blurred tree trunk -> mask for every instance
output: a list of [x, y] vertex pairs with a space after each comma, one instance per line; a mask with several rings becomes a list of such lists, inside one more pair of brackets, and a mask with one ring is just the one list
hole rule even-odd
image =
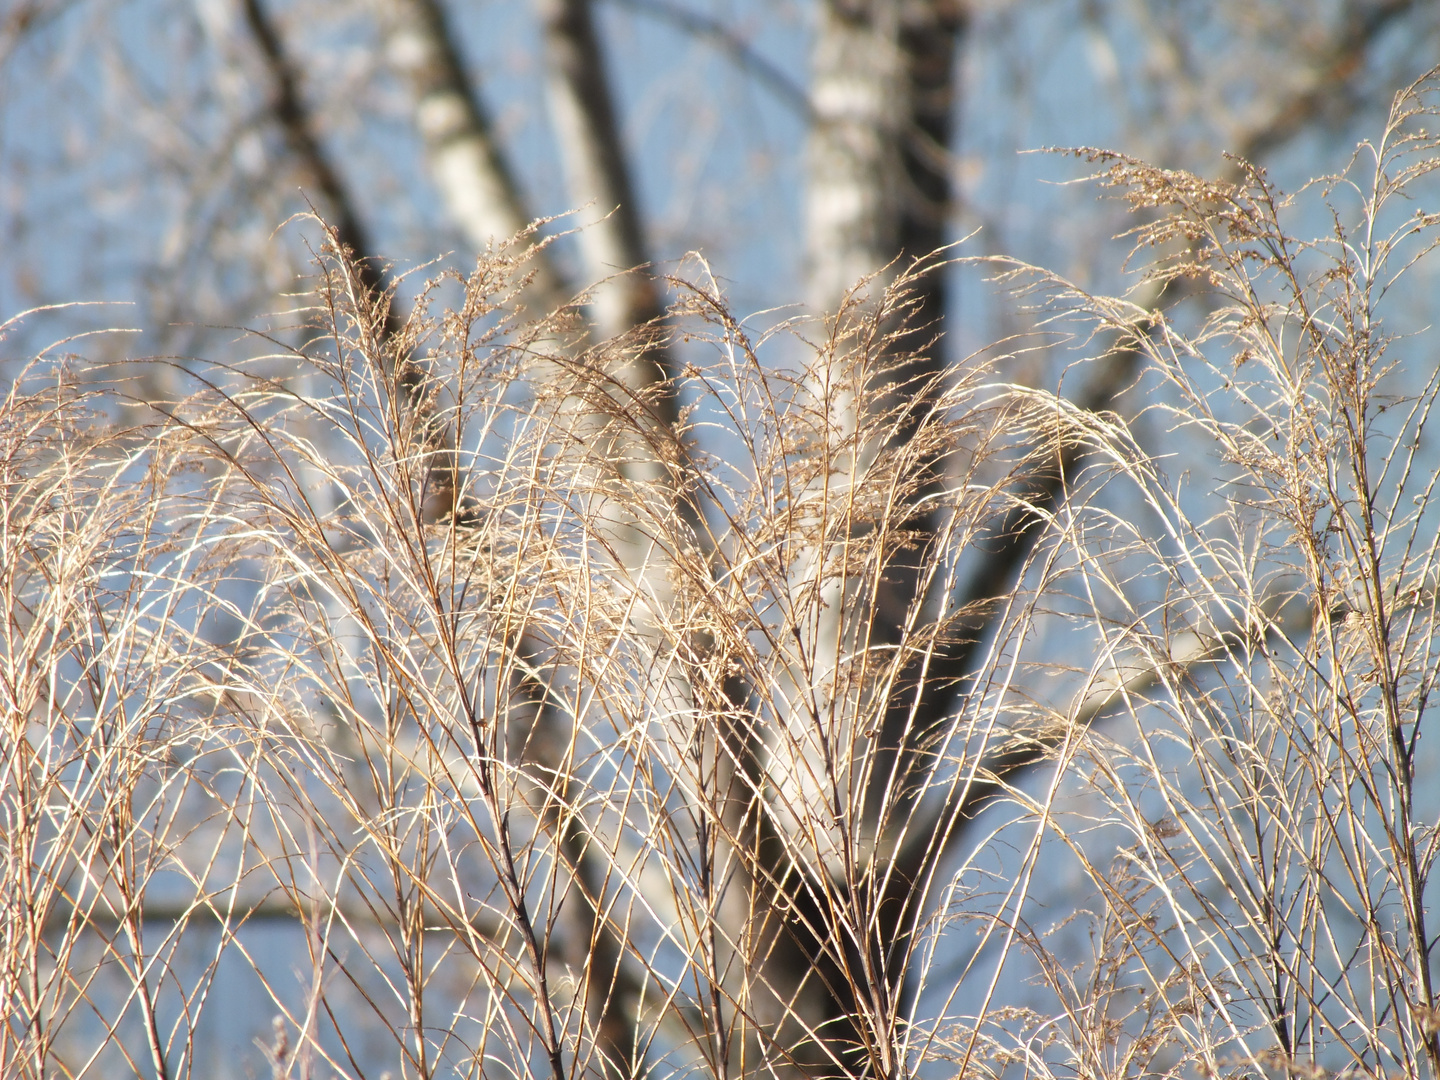
[[[828, 0], [818, 5], [811, 74], [812, 125], [806, 160], [804, 233], [808, 307], [817, 317], [872, 304], [901, 273], [909, 277], [907, 329], [893, 344], [911, 356], [902, 366], [848, 378], [845, 364], [828, 357], [807, 378], [812, 407], [828, 420], [833, 443], [848, 447], [814, 495], [813, 545], [798, 558], [792, 577], [792, 601], [807, 614], [800, 635], [785, 730], [769, 734], [771, 758], [780, 739], [805, 748], [808, 765], [767, 779], [778, 787], [773, 828], [792, 833], [802, 822], [780, 806], [807, 808], [802, 817], [824, 821], [829, 794], [806, 777], [826, 776], [821, 760], [827, 728], [843, 752], [861, 745], [855, 716], [845, 715], [844, 656], [897, 642], [906, 613], [915, 605], [929, 542], [937, 523], [924, 513], [910, 524], [921, 536], [911, 552], [887, 564], [885, 589], [867, 604], [855, 602], [857, 583], [827, 568], [843, 562], [850, 531], [848, 486], [884, 448], [857, 438], [869, 419], [860, 413], [867, 380], [880, 378], [890, 389], [873, 400], [884, 410], [918, 394], [918, 411], [939, 391], [944, 359], [938, 335], [945, 305], [944, 268], [933, 254], [944, 245], [951, 216], [950, 162], [955, 120], [957, 55], [966, 25], [966, 6], [954, 0]], [[768, 910], [762, 937], [766, 983], [783, 1017], [775, 1022], [781, 1045], [791, 1046], [801, 1073], [821, 1076], [853, 1074], [862, 1067], [867, 1038], [857, 1026], [861, 1012], [837, 948], [845, 936], [823, 908], [806, 875], [836, 874], [836, 866], [775, 866], [766, 875], [789, 885], [789, 896]], [[867, 988], [894, 1001], [900, 973], [886, 962], [905, 953], [876, 948], [869, 962], [885, 984]], [[881, 738], [893, 759], [909, 723], [899, 716]], [[899, 925], [872, 926], [875, 936], [857, 947], [895, 940]], [[858, 801], [874, 814], [885, 797], [877, 792]], [[870, 775], [883, 788], [891, 772], [883, 764]], [[836, 352], [859, 348], [859, 342], [833, 340]], [[925, 465], [933, 474], [938, 484], [943, 462]], [[904, 439], [910, 431], [903, 424], [893, 437]], [[873, 840], [875, 821], [861, 827]], [[868, 298], [853, 295], [862, 280]]]
[[[590, 0], [535, 0], [545, 42], [550, 107], [575, 218], [589, 292], [588, 308], [598, 339], [615, 338], [663, 314], [656, 285], [645, 272], [649, 256], [611, 92], [601, 41], [596, 31]], [[646, 375], [651, 382], [668, 374], [663, 366]]]
[[[478, 89], [462, 60], [441, 0], [396, 0], [385, 8], [385, 46], [390, 64], [411, 83], [414, 124], [424, 144], [430, 176], [441, 196], [449, 218], [477, 254], [523, 233], [534, 219], [515, 181], [514, 174], [494, 136], [492, 126]], [[531, 263], [535, 279], [529, 291], [530, 302], [543, 313], [568, 302], [570, 287], [562, 280], [548, 254], [541, 251]]]
[[[639, 333], [650, 336], [650, 347], [625, 351], [626, 364], [614, 374], [620, 408], [648, 410], [647, 423], [668, 429], [677, 418], [668, 354], [650, 325], [663, 314], [654, 280], [643, 269], [649, 261], [589, 0], [541, 0], [537, 5], [545, 42], [551, 107], [572, 203], [577, 209], [587, 310], [597, 342]], [[409, 76], [414, 91], [416, 126], [424, 138], [432, 175], [455, 222], [477, 250], [521, 232], [531, 220], [498, 145], [475, 87], [468, 78], [439, 0], [402, 0], [391, 13], [389, 48], [392, 62]], [[567, 970], [584, 973], [582, 994], [605, 1074], [636, 1075], [644, 1062], [637, 1030], [642, 994], [624, 957], [621, 941], [598, 913], [605, 908], [607, 875], [576, 817], [564, 811], [571, 798], [563, 747], [573, 747], [576, 734], [533, 690], [533, 732], [522, 737], [553, 790], [544, 810], [570, 872], [556, 908], [564, 920], [548, 928], [549, 954]], [[601, 505], [599, 528], [620, 553], [623, 573], [634, 578], [644, 608], [666, 608], [670, 594], [670, 566], [634, 523]], [[609, 453], [624, 481], [671, 489], [673, 480], [651, 453], [616, 431], [603, 413], [590, 413], [578, 399], [567, 409], [576, 436], [615, 441]], [[554, 309], [569, 299], [547, 251], [536, 257], [536, 278], [529, 291], [533, 304]], [[662, 712], [688, 706], [684, 688], [670, 688]]]
[[[818, 316], [841, 311], [860, 281], [873, 296], [900, 274], [919, 268], [910, 284], [909, 331], [898, 344], [914, 356], [901, 368], [886, 374], [898, 395], [933, 394], [945, 363], [940, 335], [945, 305], [945, 273], [934, 254], [944, 246], [952, 214], [950, 176], [956, 108], [956, 60], [966, 22], [964, 5], [956, 0], [834, 0], [821, 4], [812, 60], [814, 119], [807, 155], [805, 233], [809, 308]], [[843, 580], [829, 577], [823, 586], [823, 612], [807, 642], [816, 684], [834, 673], [843, 643], [855, 633], [870, 634], [841, 624]], [[852, 436], [860, 423], [850, 391], [827, 383], [832, 372], [816, 372], [811, 377], [811, 393], [842, 439]], [[902, 577], [880, 601], [876, 631], [890, 642], [915, 597], [915, 568], [898, 567]], [[872, 458], [880, 447], [860, 447], [858, 455]], [[817, 572], [809, 562], [800, 570], [802, 579]]]

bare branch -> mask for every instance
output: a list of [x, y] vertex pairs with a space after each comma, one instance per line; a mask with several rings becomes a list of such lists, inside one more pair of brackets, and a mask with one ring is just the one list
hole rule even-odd
[[694, 37], [710, 44], [729, 58], [743, 71], [753, 76], [779, 100], [806, 121], [814, 120], [814, 109], [808, 94], [789, 74], [756, 51], [746, 39], [719, 19], [666, 0], [608, 0], [613, 4], [666, 23]]
[[1305, 86], [1275, 108], [1270, 117], [1249, 131], [1238, 133], [1232, 147], [1234, 154], [1247, 161], [1259, 162], [1311, 127], [1318, 117], [1331, 127], [1353, 114], [1359, 102], [1355, 87], [1365, 72], [1369, 53], [1383, 32], [1418, 6], [1415, 0], [1347, 0], [1336, 23], [1336, 33], [1317, 50]]
[[[302, 95], [299, 75], [261, 0], [240, 0], [247, 25], [259, 48], [271, 86], [270, 109], [303, 173], [306, 184], [321, 198], [325, 217], [332, 223], [337, 241], [354, 253], [364, 286], [375, 295], [385, 295], [382, 272], [374, 258], [375, 250], [352, 197], [322, 144]], [[398, 327], [397, 315], [391, 310], [386, 317], [386, 332], [391, 335]]]

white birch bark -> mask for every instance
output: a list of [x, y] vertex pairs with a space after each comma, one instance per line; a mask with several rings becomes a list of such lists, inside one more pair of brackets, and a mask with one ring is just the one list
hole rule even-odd
[[[774, 1058], [754, 1036], [734, 1046], [721, 1033], [751, 1006], [747, 984], [751, 974], [743, 944], [750, 938], [752, 888], [723, 888], [723, 881], [746, 866], [733, 847], [749, 805], [736, 774], [735, 748], [726, 749], [721, 707], [708, 716], [685, 672], [709, 659], [714, 645], [685, 624], [675, 583], [701, 568], [677, 565], [686, 558], [708, 560], [707, 533], [697, 511], [677, 489], [668, 468], [646, 444], [642, 431], [673, 426], [678, 418], [669, 351], [653, 338], [646, 347], [624, 350], [618, 367], [609, 372], [634, 419], [629, 424], [600, 426], [596, 432], [615, 467], [617, 488], [642, 495], [653, 510], [688, 520], [691, 529], [657, 528], [623, 500], [596, 499], [592, 517], [603, 546], [615, 552], [618, 587], [629, 595], [639, 638], [653, 651], [644, 709], [657, 746], [668, 747], [674, 775], [683, 777], [697, 803], [696, 849], [708, 858], [723, 898], [715, 901], [716, 932], [711, 939], [709, 970], [724, 988], [711, 1002], [713, 1051], [721, 1077], [740, 1063]], [[594, 24], [590, 0], [535, 0], [546, 44], [549, 105], [578, 229], [588, 313], [598, 340], [618, 338], [638, 331], [664, 314], [659, 290], [645, 269], [649, 256], [607, 76], [603, 45]], [[613, 1045], [625, 1022], [634, 1025], [637, 1003], [615, 996], [598, 1023]], [[654, 544], [652, 534], [683, 535], [688, 530], [698, 549], [685, 555]], [[696, 732], [705, 732], [706, 749], [696, 761], [690, 754]], [[762, 1022], [776, 1032], [782, 1025], [774, 1009]]]
[[[830, 0], [819, 5], [812, 64], [814, 121], [808, 146], [804, 220], [808, 306], [817, 317], [839, 312], [862, 279], [873, 278], [867, 289], [873, 299], [883, 289], [899, 250], [903, 166], [900, 147], [907, 119], [904, 64], [899, 42], [900, 14], [897, 0]], [[792, 596], [799, 633], [792, 673], [792, 699], [782, 745], [773, 747], [768, 771], [779, 786], [782, 828], [802, 832], [806, 818], [815, 823], [831, 817], [824, 762], [832, 751], [849, 746], [845, 704], [837, 699], [840, 663], [858, 627], [846, 615], [854, 589], [832, 568], [846, 544], [845, 507], [854, 478], [867, 467], [875, 449], [854, 443], [863, 419], [841, 357], [822, 349], [806, 381], [812, 404], [827, 426], [827, 443], [850, 450], [828, 454], [832, 469], [804, 494], [806, 522], [814, 543], [799, 556], [793, 573]], [[834, 868], [835, 851], [823, 850], [831, 830], [819, 830], [823, 848], [817, 854]]]
[[[850, 610], [856, 589], [836, 568], [847, 540], [846, 505], [854, 478], [867, 466], [875, 448], [854, 442], [864, 420], [842, 359], [822, 347], [806, 380], [809, 399], [829, 445], [846, 449], [825, 454], [830, 472], [791, 497], [802, 504], [807, 542], [792, 565], [790, 595], [796, 631], [790, 647], [788, 700], [762, 751], [770, 818], [803, 873], [837, 879], [842, 875], [841, 833], [848, 825], [836, 817], [836, 785], [844, 786], [851, 767], [855, 714], [842, 685], [841, 664], [861, 628]], [[808, 309], [819, 317], [840, 311], [861, 279], [873, 278], [867, 289], [871, 302], [880, 295], [898, 252], [903, 166], [899, 151], [907, 116], [903, 58], [899, 45], [900, 14], [897, 0], [828, 0], [819, 4], [812, 57], [813, 124], [809, 138], [803, 224]], [[763, 987], [779, 1020], [774, 1033], [781, 1045], [798, 1047], [794, 1071], [802, 1075], [830, 1075], [845, 1068], [831, 1055], [853, 1053], [855, 1013], [841, 1001], [841, 985], [806, 935], [821, 931], [784, 925], [796, 917], [775, 914], [760, 928]], [[842, 791], [839, 800], [853, 807], [855, 801]], [[823, 924], [823, 912], [810, 919]]]
[[615, 337], [661, 314], [655, 288], [646, 276], [630, 272], [648, 263], [637, 206], [607, 80], [602, 44], [596, 32], [588, 0], [536, 0], [546, 45], [548, 98], [571, 201], [575, 214], [590, 299], [588, 307], [599, 337]]
[[808, 147], [804, 219], [808, 306], [815, 313], [834, 312], [857, 282], [880, 271], [897, 256], [903, 171], [899, 149], [907, 120], [903, 60], [899, 44], [900, 16], [897, 0], [829, 0], [818, 5], [812, 68], [813, 124]]
[[[541, 5], [552, 106], [572, 202], [578, 208], [588, 313], [597, 342], [620, 336], [660, 315], [660, 303], [649, 278], [628, 272], [646, 261], [639, 223], [609, 99], [600, 47], [584, 3], [552, 2]], [[520, 232], [531, 221], [476, 92], [469, 83], [438, 0], [398, 0], [389, 13], [388, 47], [391, 63], [410, 79], [414, 94], [416, 123], [424, 142], [430, 170], [451, 219], [477, 251]], [[592, 411], [578, 395], [563, 406], [570, 435], [593, 448], [588, 456], [597, 476], [581, 485], [597, 491], [590, 517], [601, 547], [615, 549], [620, 564], [607, 574], [608, 586], [630, 594], [635, 619], [656, 650], [656, 670], [671, 668], [661, 630], [674, 599], [669, 555], [652, 543], [628, 506], [634, 498], [658, 497], [671, 486], [666, 472], [629, 421], [617, 422], [604, 411]], [[575, 870], [562, 909], [566, 921], [551, 936], [556, 960], [573, 973], [588, 972], [584, 991], [594, 1033], [609, 1069], [637, 1069], [639, 991], [625, 975], [619, 944], [592, 920], [606, 874], [596, 860], [604, 845], [589, 845], [568, 826], [560, 843]], [[661, 351], [624, 350], [628, 362], [611, 374], [625, 390], [644, 395], [668, 375]], [[681, 724], [694, 712], [687, 686], [671, 676], [652, 688], [647, 713]], [[569, 293], [543, 253], [528, 302], [549, 309], [569, 301]], [[674, 422], [673, 400], [662, 394], [649, 396], [654, 414], [637, 422]], [[571, 735], [548, 730], [535, 743], [562, 745]], [[562, 372], [542, 364], [536, 378], [564, 377]], [[542, 752], [537, 763], [542, 770], [561, 767]], [[542, 727], [564, 722], [542, 713], [535, 720]], [[562, 802], [565, 781], [557, 772], [556, 781]], [[620, 401], [618, 407], [635, 412], [635, 402]]]
[[[409, 80], [413, 88], [415, 124], [424, 144], [430, 174], [443, 200], [449, 218], [477, 253], [518, 235], [533, 221], [495, 138], [492, 127], [460, 59], [440, 0], [393, 0], [385, 9], [386, 52], [392, 67]], [[550, 260], [542, 253], [534, 263], [536, 277], [529, 293], [546, 311], [566, 300], [565, 288]]]

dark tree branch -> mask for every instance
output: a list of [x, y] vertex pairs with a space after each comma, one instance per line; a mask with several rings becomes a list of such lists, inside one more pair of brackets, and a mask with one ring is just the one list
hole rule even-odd
[[[637, 270], [650, 262], [633, 182], [621, 139], [601, 40], [595, 28], [590, 0], [537, 0], [546, 45], [552, 110], [572, 201], [580, 210], [579, 242], [589, 280], [589, 309], [601, 339], [615, 338], [660, 319], [664, 306], [654, 278]], [[671, 380], [674, 374], [672, 358], [656, 339], [616, 376], [631, 391], [652, 390], [649, 409], [660, 424], [673, 424], [678, 415]]]
[[[1040, 536], [1044, 517], [1062, 497], [1066, 477], [1073, 476], [1083, 461], [1078, 450], [1069, 450], [1018, 483], [1016, 492], [1023, 501], [990, 526], [988, 549], [970, 577], [970, 588], [959, 600], [960, 606], [973, 608], [978, 614], [960, 626], [959, 643], [930, 661], [931, 683], [924, 688], [925, 700], [921, 707], [922, 727], [941, 721], [952, 710], [956, 697], [964, 692], [974, 668], [975, 651], [987, 632], [989, 605], [1014, 590], [1019, 571]], [[1326, 75], [1314, 88], [1299, 92], [1276, 109], [1271, 118], [1238, 141], [1239, 156], [1251, 161], [1280, 147], [1304, 129], [1304, 123], [1323, 113], [1325, 104], [1343, 97], [1364, 68], [1365, 53], [1393, 20], [1414, 7], [1414, 0], [1384, 0], [1378, 3], [1355, 1], [1348, 9], [1328, 47], [1319, 51], [1327, 59], [1321, 66]], [[1092, 411], [1107, 408], [1136, 375], [1140, 361], [1138, 349], [1121, 348], [1097, 370], [1079, 404]], [[1021, 760], [1005, 776], [1028, 766]]]
[[259, 48], [271, 86], [270, 106], [273, 118], [285, 135], [287, 145], [326, 209], [326, 225], [345, 271], [352, 269], [359, 275], [357, 315], [364, 319], [372, 302], [381, 315], [375, 347], [394, 375], [400, 394], [398, 422], [417, 425], [427, 453], [426, 477], [421, 495], [420, 515], [430, 521], [454, 521], [464, 510], [459, 504], [460, 468], [449, 425], [434, 415], [425, 370], [404, 353], [400, 340], [404, 322], [398, 311], [392, 283], [388, 282], [351, 194], [323, 146], [301, 92], [299, 76], [279, 34], [259, 0], [241, 0], [246, 22]]
[[1359, 102], [1354, 86], [1364, 71], [1369, 52], [1381, 34], [1400, 18], [1418, 7], [1416, 0], [1349, 0], [1339, 20], [1336, 33], [1325, 46], [1317, 50], [1310, 86], [1282, 102], [1267, 121], [1241, 137], [1232, 149], [1235, 154], [1247, 161], [1256, 162], [1280, 148], [1319, 119], [1333, 127], [1353, 114]]
[[792, 79], [784, 70], [761, 55], [744, 38], [718, 19], [665, 0], [608, 0], [612, 4], [668, 24], [691, 36], [708, 43], [730, 59], [738, 68], [754, 77], [785, 105], [807, 122], [813, 121], [815, 113], [813, 104], [803, 87]]
[[[259, 0], [242, 0], [241, 6], [248, 27], [257, 44], [271, 85], [270, 114], [285, 136], [287, 146], [306, 178], [306, 185], [319, 196], [336, 240], [353, 254], [365, 285], [374, 294], [383, 296], [385, 287], [382, 273], [375, 259], [370, 235], [361, 220], [352, 196], [328, 156], [315, 129], [311, 114], [302, 97], [299, 77], [276, 28]], [[386, 318], [387, 334], [399, 328], [393, 309]]]
[[[917, 670], [909, 685], [918, 685], [919, 702], [903, 702], [909, 731], [931, 731], [953, 713], [959, 697], [971, 689], [979, 651], [991, 630], [1000, 601], [1013, 591], [1054, 507], [1063, 499], [1067, 485], [1083, 464], [1083, 450], [1072, 445], [1016, 483], [1016, 504], [990, 526], [967, 590], [957, 601], [957, 610], [967, 611], [946, 645], [928, 658], [924, 679]], [[967, 833], [967, 823], [1025, 773], [1050, 758], [1058, 744], [1054, 738], [1018, 738], [985, 761], [971, 782], [954, 787], [947, 797], [917, 808], [906, 844], [892, 855], [891, 890], [881, 908], [887, 916], [885, 940], [898, 943], [892, 954], [903, 957], [909, 929], [917, 923], [922, 892], [913, 885]], [[1315, 85], [1281, 104], [1269, 120], [1240, 141], [1241, 156], [1251, 160], [1278, 148], [1344, 96], [1362, 69], [1365, 55], [1381, 32], [1414, 4], [1412, 0], [1392, 0], [1383, 3], [1353, 3], [1328, 49]], [[1141, 362], [1140, 344], [1114, 351], [1098, 368], [1078, 404], [1090, 411], [1105, 410], [1135, 377]], [[1085, 711], [1078, 723], [1087, 725], [1104, 712], [1100, 707]], [[909, 226], [920, 234], [920, 221]], [[926, 769], [918, 758], [912, 767]], [[941, 305], [938, 296], [926, 303]]]

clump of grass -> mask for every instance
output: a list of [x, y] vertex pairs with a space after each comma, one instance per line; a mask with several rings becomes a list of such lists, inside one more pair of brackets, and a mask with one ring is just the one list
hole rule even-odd
[[[913, 354], [914, 274], [846, 306], [787, 346], [798, 366], [775, 365], [773, 335], [753, 335], [712, 282], [676, 279], [668, 321], [614, 341], [586, 342], [570, 313], [523, 314], [524, 251], [491, 252], [466, 280], [430, 288], [405, 320], [336, 244], [324, 250], [306, 328], [250, 362], [207, 368], [190, 393], [126, 427], [127, 399], [52, 365], [20, 375], [0, 410], [3, 480], [5, 929], [0, 1063], [7, 1075], [201, 1072], [207, 1002], [224, 957], [245, 961], [274, 1006], [254, 1032], [273, 1075], [453, 1074], [794, 1076], [1245, 1074], [1271, 1069], [1414, 1075], [1437, 1065], [1428, 921], [1436, 810], [1417, 781], [1436, 636], [1433, 466], [1423, 437], [1438, 381], [1402, 388], [1379, 317], [1384, 292], [1427, 246], [1434, 217], [1388, 217], [1440, 158], [1419, 125], [1434, 90], [1422, 83], [1401, 98], [1383, 139], [1324, 191], [1353, 194], [1360, 221], [1301, 245], [1283, 227], [1288, 206], [1258, 171], [1221, 185], [1097, 153], [1105, 175], [1152, 215], [1137, 239], [1160, 250], [1157, 281], [1199, 280], [1217, 301], [1200, 320], [1092, 296], [1022, 267], [1063, 317], [1083, 317], [1153, 381], [1152, 412], [1225, 482], [1193, 500], [1123, 418], [1008, 385], [976, 360], [936, 377]], [[1037, 879], [1068, 857], [1094, 889], [1054, 932], [1036, 929]], [[689, 350], [676, 380], [633, 377], [660, 347]], [[287, 972], [251, 932], [274, 919], [290, 929]], [[1093, 924], [1089, 957], [1065, 953], [1066, 930]], [[1026, 1005], [1009, 984], [1026, 963], [1038, 980]], [[1080, 628], [1068, 655], [1044, 651], [1061, 626]]]

